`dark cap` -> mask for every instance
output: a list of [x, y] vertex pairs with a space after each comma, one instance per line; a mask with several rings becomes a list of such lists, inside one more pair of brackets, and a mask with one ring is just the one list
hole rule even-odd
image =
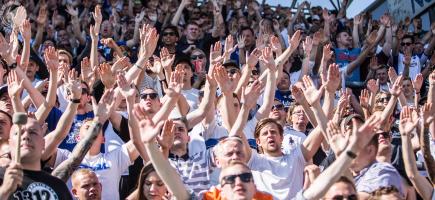
[[176, 59], [173, 66], [173, 70], [175, 70], [175, 68], [178, 64], [183, 63], [185, 63], [189, 65], [193, 73], [194, 69], [192, 62], [191, 64], [190, 57], [184, 56], [185, 55], [181, 56], [180, 56], [177, 58]]
[[222, 64], [225, 68], [227, 68], [231, 67], [239, 69], [239, 67], [235, 61], [233, 60], [229, 60], [225, 62]]
[[8, 91], [8, 86], [6, 85], [4, 85], [0, 87], [0, 96], [1, 96], [6, 93], [7, 95]]

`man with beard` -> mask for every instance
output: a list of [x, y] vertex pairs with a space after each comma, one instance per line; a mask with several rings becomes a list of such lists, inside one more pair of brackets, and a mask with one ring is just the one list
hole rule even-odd
[[158, 56], [159, 56], [159, 52], [161, 51], [163, 47], [166, 47], [168, 50], [170, 54], [176, 54], [178, 55], [182, 52], [177, 51], [176, 46], [176, 45], [179, 40], [179, 36], [178, 29], [174, 26], [167, 26], [162, 30], [161, 35], [161, 42], [154, 54]]

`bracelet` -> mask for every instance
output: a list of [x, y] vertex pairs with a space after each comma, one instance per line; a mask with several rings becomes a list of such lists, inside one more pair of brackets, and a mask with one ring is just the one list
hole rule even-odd
[[143, 70], [145, 68], [138, 66], [140, 65], [135, 64], [132, 66], [135, 66], [139, 69]]
[[71, 99], [71, 102], [74, 103], [80, 103], [80, 99]]
[[349, 150], [347, 150], [346, 153], [347, 156], [353, 159], [355, 159], [357, 156], [355, 153]]

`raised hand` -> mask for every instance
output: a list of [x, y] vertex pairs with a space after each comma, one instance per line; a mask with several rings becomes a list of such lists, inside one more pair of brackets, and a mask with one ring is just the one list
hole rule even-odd
[[229, 55], [236, 50], [237, 46], [238, 45], [234, 45], [234, 40], [232, 36], [233, 35], [228, 35], [226, 39], [225, 40], [224, 53], [227, 55]]
[[389, 77], [390, 83], [394, 83], [398, 76], [397, 73], [393, 67], [391, 67], [387, 70], [389, 71], [387, 72]]
[[295, 85], [291, 85], [291, 93], [293, 97], [297, 103], [301, 104], [306, 101], [306, 99], [303, 92], [301, 88], [300, 88]]
[[171, 55], [166, 47], [163, 47], [160, 53], [160, 55], [162, 66], [166, 71], [170, 70], [171, 67], [175, 59], [175, 54]]
[[68, 4], [67, 7], [66, 12], [73, 17], [77, 17], [78, 15], [78, 9], [73, 7], [72, 5]]
[[181, 92], [183, 81], [184, 74], [181, 71], [177, 70], [173, 72], [172, 71], [171, 75], [167, 90], [165, 91], [168, 96], [171, 97], [178, 97], [181, 93]]
[[20, 97], [21, 93], [24, 88], [23, 84], [23, 80], [19, 81], [19, 79], [16, 71], [15, 70], [11, 70], [7, 78], [8, 92], [10, 98], [12, 99], [13, 97], [18, 98]]
[[377, 115], [371, 115], [365, 122], [362, 126], [358, 127], [357, 124], [356, 118], [352, 119], [353, 128], [353, 132], [350, 138], [350, 142], [358, 144], [357, 145], [358, 150], [359, 150], [363, 149], [370, 141], [376, 133], [375, 129], [376, 127], [380, 122], [381, 121], [379, 116]]
[[67, 92], [70, 96], [68, 97], [72, 100], [73, 99], [79, 99], [81, 98], [82, 92], [81, 83], [78, 77], [78, 75], [75, 69], [71, 69], [68, 73], [67, 83], [66, 81], [65, 86]]
[[378, 69], [379, 69], [380, 65], [378, 65], [378, 61], [376, 56], [374, 56], [370, 59], [370, 63], [369, 65], [370, 69], [374, 71]]
[[270, 39], [271, 47], [273, 52], [276, 52], [281, 53], [282, 51], [282, 47], [278, 37], [277, 37], [273, 35], [272, 35]]
[[30, 41], [31, 37], [31, 25], [29, 21], [30, 20], [24, 20], [22, 24], [19, 29], [20, 31], [21, 36], [23, 37], [25, 41]]
[[324, 34], [323, 29], [320, 29], [320, 30], [315, 33], [314, 32], [313, 39], [313, 45], [318, 46], [321, 41]]
[[117, 73], [125, 69], [126, 68], [130, 67], [131, 65], [130, 61], [128, 57], [124, 56], [125, 57], [120, 58], [112, 65], [111, 70], [113, 73]]
[[166, 120], [164, 124], [160, 135], [159, 133], [156, 138], [157, 140], [157, 141], [162, 149], [167, 149], [167, 150], [171, 148], [173, 144], [174, 140], [174, 136], [175, 128], [174, 124], [172, 120]]
[[4, 58], [10, 57], [10, 46], [9, 44], [4, 37], [3, 34], [0, 33], [0, 56], [2, 56]]
[[17, 10], [13, 19], [13, 23], [15, 27], [18, 27], [22, 25], [24, 21], [25, 19], [26, 21], [27, 15], [26, 9], [22, 6], [19, 6]]
[[359, 15], [355, 16], [355, 17], [353, 21], [354, 25], [359, 25], [363, 22], [363, 18], [364, 19], [362, 15]]
[[226, 70], [223, 66], [219, 65], [217, 65], [217, 67], [215, 63], [213, 75], [215, 78], [220, 89], [223, 94], [230, 94], [234, 91], [231, 90], [231, 81], [230, 81]]
[[411, 133], [417, 125], [418, 123], [418, 119], [413, 119], [412, 115], [412, 111], [410, 107], [406, 106], [404, 107], [403, 107], [401, 112], [400, 115], [399, 130], [402, 135], [407, 135]]
[[361, 94], [359, 98], [360, 99], [360, 103], [361, 107], [365, 108], [369, 108], [369, 97], [370, 99], [369, 91], [365, 89], [364, 88], [361, 92]]
[[6, 196], [6, 197], [11, 195], [11, 194], [17, 190], [18, 186], [22, 185], [23, 177], [23, 172], [22, 167], [19, 163], [15, 163], [13, 160], [6, 169], [4, 173], [3, 182], [1, 186], [2, 194]]
[[317, 89], [316, 88], [311, 78], [310, 77], [305, 75], [303, 78], [303, 91], [308, 103], [312, 106], [316, 104], [320, 104], [320, 99], [323, 94], [325, 86], [323, 84], [319, 90]]
[[106, 120], [107, 120], [113, 111], [114, 109], [115, 100], [114, 97], [114, 90], [112, 89], [106, 89], [104, 93], [99, 102], [97, 107], [94, 111], [96, 117], [100, 123], [104, 124]]
[[148, 143], [155, 142], [155, 137], [159, 134], [164, 123], [162, 121], [157, 124], [157, 127], [154, 123], [150, 114], [146, 112], [144, 108], [139, 104], [135, 104], [133, 110], [133, 114], [139, 123], [141, 133], [147, 133], [141, 135], [142, 140], [144, 143]]
[[309, 36], [307, 36], [305, 40], [305, 41], [302, 42], [302, 44], [305, 54], [308, 55], [310, 54], [312, 49], [313, 43], [313, 41], [311, 37]]
[[419, 93], [423, 83], [423, 75], [420, 73], [419, 73], [412, 82], [413, 86], [414, 89], [416, 93]]
[[271, 48], [269, 47], [265, 47], [262, 52], [262, 57], [261, 55], [260, 59], [271, 72], [275, 72], [277, 70], [275, 62], [273, 58], [273, 54]]
[[94, 25], [90, 25], [89, 33], [92, 40], [93, 41], [98, 41], [99, 29], [97, 32], [96, 27], [96, 25], [94, 28]]
[[88, 57], [85, 57], [81, 62], [81, 77], [82, 81], [86, 81], [90, 79], [93, 75], [93, 71], [90, 66], [90, 62]]
[[103, 38], [105, 39], [101, 39], [100, 42], [104, 45], [108, 47], [113, 49], [114, 48], [117, 46], [116, 42], [111, 38]]
[[379, 79], [375, 80], [374, 79], [370, 79], [367, 83], [367, 88], [372, 94], [376, 95], [379, 89]]
[[254, 68], [257, 64], [262, 53], [261, 51], [256, 48], [249, 54], [250, 55], [246, 54], [246, 61], [247, 65], [251, 68]]
[[326, 135], [327, 133], [328, 139], [328, 144], [329, 142], [331, 148], [336, 156], [340, 155], [344, 150], [349, 142], [349, 136], [348, 134], [344, 135], [343, 134], [335, 123], [336, 122], [330, 121], [327, 124]]
[[398, 97], [402, 91], [402, 89], [401, 91], [403, 78], [402, 76], [399, 76], [395, 81], [393, 85], [389, 88], [390, 92], [393, 96]]
[[111, 66], [107, 63], [101, 63], [98, 69], [101, 79], [102, 82], [106, 89], [107, 88], [111, 88], [114, 86], [115, 82], [115, 76], [112, 71], [111, 68]]
[[296, 50], [300, 43], [301, 39], [301, 31], [299, 30], [297, 30], [293, 35], [290, 40], [290, 38], [288, 38], [288, 40], [290, 43], [290, 47], [293, 51]]
[[432, 103], [425, 103], [420, 109], [420, 116], [421, 116], [423, 121], [425, 125], [428, 125], [433, 122], [434, 118], [434, 115], [430, 112], [432, 112]]
[[53, 72], [58, 70], [59, 66], [58, 51], [53, 47], [50, 46], [46, 48], [44, 52], [44, 59], [47, 66], [48, 70]]
[[237, 37], [237, 45], [239, 49], [241, 49], [245, 48], [245, 44], [246, 40], [245, 36], [241, 35]]
[[331, 49], [331, 44], [328, 44], [323, 47], [323, 52], [322, 59], [326, 62], [330, 60], [333, 54], [333, 51]]
[[250, 85], [249, 85], [245, 88], [244, 89], [241, 96], [241, 102], [245, 105], [246, 105], [248, 109], [250, 109], [256, 106], [259, 95], [260, 96], [263, 85], [260, 81], [256, 80]]
[[218, 62], [222, 62], [223, 58], [221, 54], [222, 50], [222, 45], [220, 41], [218, 41], [213, 45], [211, 45], [210, 50], [210, 62], [212, 65]]
[[366, 40], [368, 45], [371, 46], [375, 44], [377, 36], [377, 30], [373, 30], [375, 31], [372, 31], [369, 35]]
[[[95, 24], [101, 25], [102, 21], [101, 7], [98, 5], [96, 6], [95, 7], [93, 14], [92, 12], [93, 16], [94, 20], [95, 20]], [[99, 33], [99, 26], [96, 26], [97, 30], [98, 30], [97, 32]]]
[[339, 88], [340, 84], [340, 76], [339, 67], [337, 64], [333, 63], [334, 64], [330, 64], [328, 70], [326, 84], [326, 90], [331, 93], [333, 93]]
[[135, 23], [140, 23], [144, 18], [145, 14], [145, 10], [143, 10], [138, 14], [136, 15], [135, 19]]
[[136, 93], [136, 89], [134, 88], [129, 84], [128, 83], [125, 77], [125, 76], [120, 73], [117, 76], [117, 82], [118, 86], [120, 89], [121, 94], [125, 99], [129, 99], [130, 98], [134, 100]]
[[380, 21], [382, 25], [386, 26], [390, 26], [391, 22], [390, 16], [386, 14], [385, 14], [381, 16]]
[[410, 66], [411, 62], [412, 55], [412, 51], [410, 47], [406, 47], [404, 51], [405, 51], [403, 63], [405, 64], [403, 65]]
[[46, 6], [41, 6], [39, 10], [38, 15], [36, 20], [37, 24], [42, 25], [40, 26], [44, 26], [46, 24], [48, 17], [47, 9]]

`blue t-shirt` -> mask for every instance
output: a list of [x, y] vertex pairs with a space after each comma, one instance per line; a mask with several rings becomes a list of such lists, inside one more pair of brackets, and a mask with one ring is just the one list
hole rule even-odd
[[293, 101], [291, 94], [291, 91], [284, 91], [276, 90], [275, 94], [275, 98], [279, 100], [287, 109]]
[[[334, 53], [336, 56], [336, 61], [335, 61], [339, 66], [340, 69], [347, 66], [350, 63], [355, 60], [359, 56], [361, 52], [361, 48], [356, 48], [346, 49], [336, 48], [334, 49]], [[346, 78], [346, 81], [361, 81], [360, 72], [360, 67], [358, 66], [351, 74], [351, 75]]]
[[[94, 114], [93, 111], [83, 114], [77, 114], [74, 119], [72, 125], [68, 134], [66, 137], [59, 146], [59, 148], [64, 149], [66, 149], [72, 152], [75, 146], [78, 142], [77, 137], [78, 139], [79, 132], [84, 120], [90, 118], [94, 118]], [[53, 108], [50, 112], [48, 118], [47, 116], [46, 122], [50, 131], [54, 130], [56, 127], [63, 112], [56, 108]]]

